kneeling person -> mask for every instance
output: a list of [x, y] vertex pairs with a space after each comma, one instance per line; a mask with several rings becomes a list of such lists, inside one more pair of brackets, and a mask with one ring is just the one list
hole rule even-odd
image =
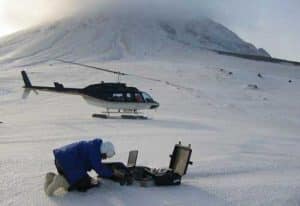
[[58, 173], [64, 177], [69, 184], [68, 190], [71, 191], [75, 190], [79, 191], [84, 192], [89, 189], [95, 187], [99, 185], [99, 181], [94, 181], [96, 180], [89, 176], [87, 172], [93, 169], [99, 176], [107, 178], [111, 178], [113, 175], [113, 170], [102, 163], [102, 159], [110, 158], [114, 156], [115, 152], [113, 144], [110, 142], [104, 142], [100, 139], [95, 139], [90, 141], [82, 141], [70, 144], [53, 150], [55, 158], [55, 163]]

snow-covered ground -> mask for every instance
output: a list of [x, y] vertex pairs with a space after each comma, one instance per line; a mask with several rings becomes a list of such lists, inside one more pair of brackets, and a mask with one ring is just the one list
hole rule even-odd
[[[1, 55], [8, 53], [10, 57], [2, 57], [0, 67], [0, 122], [0, 171], [0, 205], [154, 205], [296, 205], [300, 205], [300, 136], [300, 68], [286, 64], [276, 64], [259, 62], [224, 56], [196, 48], [174, 49], [172, 53], [166, 51], [163, 56], [157, 55], [140, 58], [123, 55], [128, 53], [121, 52], [122, 59], [111, 58], [101, 62], [96, 55], [89, 55], [83, 50], [74, 53], [74, 60], [103, 67], [155, 78], [170, 82], [168, 84], [127, 77], [121, 80], [151, 94], [161, 105], [157, 111], [146, 111], [150, 119], [145, 121], [90, 118], [91, 114], [103, 110], [89, 105], [81, 97], [42, 92], [36, 95], [33, 91], [27, 99], [22, 99], [23, 85], [20, 71], [26, 69], [34, 85], [51, 85], [53, 81], [58, 81], [69, 87], [81, 87], [102, 81], [114, 81], [115, 77], [98, 71], [85, 69], [52, 61], [38, 64], [38, 60], [44, 61], [48, 54], [54, 56], [59, 54], [55, 47], [33, 46], [42, 49], [31, 55], [21, 56], [31, 50], [17, 50], [17, 46], [12, 43], [0, 48]], [[141, 152], [137, 164], [158, 167], [168, 166], [169, 156], [174, 144], [180, 140], [185, 144], [192, 144], [193, 151], [192, 158], [194, 165], [190, 167], [180, 187], [152, 187], [144, 188], [136, 186], [123, 187], [105, 180], [101, 187], [85, 193], [70, 193], [63, 198], [48, 198], [43, 191], [44, 175], [50, 171], [55, 171], [53, 160], [52, 149], [74, 141], [91, 139], [96, 137], [115, 142], [117, 154], [114, 160], [126, 161], [129, 149], [137, 149]], [[77, 40], [68, 40], [79, 49], [80, 45]], [[24, 34], [23, 39], [29, 38], [31, 43], [36, 39]], [[248, 88], [248, 84], [256, 84], [259, 89]], [[125, 48], [118, 45], [117, 52]], [[20, 46], [31, 48], [23, 42]], [[18, 56], [12, 55], [13, 47]], [[257, 77], [258, 72], [262, 74], [263, 78]], [[175, 48], [179, 48], [178, 44], [171, 44]], [[69, 47], [60, 52], [68, 52]], [[61, 43], [59, 48], [64, 48]]]

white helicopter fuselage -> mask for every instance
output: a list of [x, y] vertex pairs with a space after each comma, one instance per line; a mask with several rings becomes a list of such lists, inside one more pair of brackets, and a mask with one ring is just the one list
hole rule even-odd
[[141, 103], [135, 102], [116, 102], [108, 101], [100, 99], [95, 98], [90, 96], [84, 95], [83, 96], [82, 96], [84, 99], [89, 105], [91, 105], [104, 108], [109, 110], [111, 109], [116, 110], [131, 111], [135, 111], [151, 109], [156, 104], [152, 103], [140, 102]]

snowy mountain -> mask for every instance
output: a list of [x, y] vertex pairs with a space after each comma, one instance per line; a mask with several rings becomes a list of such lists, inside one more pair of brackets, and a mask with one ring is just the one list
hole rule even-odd
[[136, 14], [113, 13], [108, 15], [93, 15], [69, 18], [44, 26], [40, 26], [5, 38], [0, 41], [0, 63], [19, 65], [23, 65], [42, 62], [59, 57], [75, 59], [80, 58], [89, 58], [94, 57], [100, 60], [107, 60], [120, 59], [126, 57], [135, 57], [140, 58], [148, 56], [156, 56], [172, 54], [176, 51], [185, 51], [197, 48], [204, 49], [218, 50], [236, 53], [267, 56], [270, 56], [265, 50], [256, 48], [251, 44], [245, 42], [234, 33], [225, 27], [207, 18], [189, 19], [167, 19], [169, 18], [143, 16]]

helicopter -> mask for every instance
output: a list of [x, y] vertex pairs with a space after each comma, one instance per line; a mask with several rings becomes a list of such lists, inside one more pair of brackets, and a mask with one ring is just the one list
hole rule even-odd
[[[92, 84], [87, 86], [83, 88], [70, 88], [64, 87], [64, 85], [58, 82], [54, 82], [54, 87], [46, 86], [36, 86], [32, 84], [26, 72], [27, 71], [21, 71], [22, 77], [25, 85], [23, 86], [27, 90], [38, 90], [54, 92], [70, 94], [79, 95], [83, 97], [88, 104], [104, 108], [107, 110], [101, 114], [94, 114], [91, 116], [98, 118], [109, 118], [111, 113], [116, 113], [121, 114], [121, 118], [130, 119], [147, 119], [147, 117], [140, 115], [140, 110], [151, 110], [156, 109], [161, 105], [151, 97], [147, 92], [141, 91], [135, 87], [128, 87], [125, 83], [115, 82], [102, 82], [98, 84]], [[130, 75], [116, 71], [104, 69], [101, 68], [83, 64], [61, 60], [57, 60], [64, 63], [73, 64], [77, 65], [96, 69], [101, 70], [106, 72], [110, 72], [118, 75], [118, 80], [120, 75]]]

